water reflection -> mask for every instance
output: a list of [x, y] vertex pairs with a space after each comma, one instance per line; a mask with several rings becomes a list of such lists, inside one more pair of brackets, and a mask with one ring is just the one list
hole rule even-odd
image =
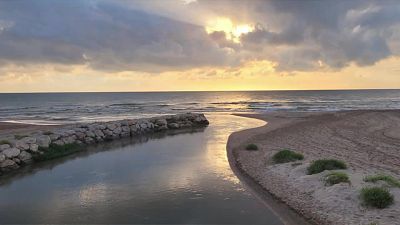
[[281, 224], [275, 216], [243, 189], [241, 185], [230, 169], [226, 155], [226, 141], [230, 133], [237, 130], [262, 125], [262, 122], [255, 120], [223, 115], [208, 115], [212, 125], [203, 131], [167, 136], [163, 138], [151, 138], [144, 141], [134, 141], [130, 139], [107, 143], [92, 150], [72, 157], [43, 164], [36, 167], [27, 169], [30, 174], [18, 177], [1, 179], [3, 184], [0, 188], [0, 223], [129, 223], [188, 224], [192, 223], [266, 224]]

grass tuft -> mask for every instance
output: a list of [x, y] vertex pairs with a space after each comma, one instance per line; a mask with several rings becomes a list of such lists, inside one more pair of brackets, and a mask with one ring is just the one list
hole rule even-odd
[[11, 145], [11, 142], [7, 140], [0, 140], [0, 145], [6, 144]]
[[331, 172], [331, 173], [325, 176], [325, 184], [329, 186], [331, 186], [340, 183], [350, 183], [350, 182], [349, 178], [347, 174], [342, 172]]
[[371, 182], [376, 183], [378, 181], [384, 181], [391, 186], [395, 187], [399, 187], [400, 189], [400, 181], [393, 177], [389, 175], [379, 174], [374, 175], [366, 176], [364, 179], [365, 182]]
[[80, 151], [84, 150], [84, 146], [77, 144], [73, 144], [58, 145], [52, 144], [47, 148], [40, 148], [38, 149], [44, 153], [40, 154], [34, 154], [32, 158], [36, 161], [43, 161], [57, 158], [72, 154]]
[[258, 150], [258, 146], [255, 144], [249, 144], [246, 146], [246, 150], [253, 151]]
[[361, 199], [366, 206], [369, 206], [382, 209], [387, 207], [392, 204], [393, 204], [394, 200], [394, 198], [392, 194], [387, 189], [380, 187], [366, 187], [361, 190], [361, 196], [360, 194]]
[[315, 174], [320, 173], [325, 170], [332, 170], [341, 169], [345, 169], [347, 168], [346, 163], [340, 160], [330, 159], [320, 159], [322, 160], [317, 160], [312, 162], [311, 164], [307, 169], [307, 174], [312, 175], [310, 174]]
[[304, 157], [301, 153], [293, 152], [295, 151], [288, 150], [284, 149], [286, 150], [282, 150], [277, 153], [273, 155], [272, 160], [273, 158], [274, 163], [284, 163], [291, 162], [299, 160], [303, 160], [304, 158]]

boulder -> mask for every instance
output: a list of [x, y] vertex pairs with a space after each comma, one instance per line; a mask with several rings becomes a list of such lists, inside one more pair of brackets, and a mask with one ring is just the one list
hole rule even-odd
[[85, 143], [88, 144], [94, 143], [96, 141], [91, 137], [86, 137], [84, 140]]
[[6, 156], [4, 154], [0, 154], [0, 163], [1, 163], [6, 160]]
[[122, 131], [121, 127], [116, 127], [113, 131], [114, 135], [118, 135], [121, 134]]
[[36, 138], [32, 137], [25, 137], [20, 140], [20, 141], [25, 143], [30, 144], [36, 143]]
[[0, 152], [11, 147], [9, 144], [3, 144], [1, 145], [0, 146]]
[[0, 169], [3, 171], [7, 171], [13, 169], [17, 169], [19, 166], [12, 160], [8, 159], [6, 160], [1, 163], [0, 164]]
[[10, 148], [5, 150], [1, 153], [3, 154], [8, 158], [12, 158], [18, 156], [20, 153], [20, 149], [16, 148]]
[[61, 140], [57, 140], [53, 142], [55, 145], [64, 145], [65, 144], [63, 140], [59, 139]]
[[53, 141], [58, 140], [60, 137], [60, 135], [58, 134], [53, 134], [49, 135], [49, 136], [52, 142]]
[[32, 155], [26, 151], [22, 151], [18, 157], [18, 160], [19, 158], [22, 162], [27, 163], [31, 161], [32, 157]]
[[30, 144], [29, 150], [32, 152], [37, 152], [39, 148], [39, 145], [35, 144]]
[[180, 126], [176, 123], [169, 123], [168, 126], [168, 128], [173, 129], [178, 129], [179, 127]]
[[94, 137], [96, 136], [94, 132], [90, 130], [86, 132], [86, 136], [89, 137], [93, 138]]
[[117, 125], [113, 123], [109, 123], [106, 125], [107, 129], [108, 129], [112, 131], [117, 128]]
[[15, 142], [15, 147], [21, 150], [29, 150], [29, 144], [24, 142], [23, 140], [19, 140]]
[[46, 135], [43, 135], [38, 137], [37, 136], [36, 141], [37, 145], [41, 147], [48, 148], [51, 142], [51, 140], [50, 136]]

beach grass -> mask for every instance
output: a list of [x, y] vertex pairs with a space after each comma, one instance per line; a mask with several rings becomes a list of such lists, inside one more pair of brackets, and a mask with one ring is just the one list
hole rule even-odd
[[11, 145], [10, 141], [6, 140], [0, 140], [0, 145], [6, 144]]
[[391, 186], [400, 188], [400, 181], [393, 177], [389, 175], [381, 174], [378, 174], [374, 175], [366, 176], [364, 179], [365, 182], [370, 182], [375, 183], [379, 181], [384, 181]]
[[285, 149], [283, 150], [282, 150], [273, 155], [272, 160], [273, 158], [274, 163], [280, 164], [281, 163], [286, 163], [304, 159], [304, 156], [300, 153], [295, 152], [290, 150]]
[[382, 209], [383, 208], [385, 208], [394, 203], [394, 197], [386, 188], [378, 187], [366, 187], [361, 190], [361, 195], [360, 195], [362, 202], [363, 200], [364, 205]]
[[255, 144], [249, 144], [246, 146], [246, 150], [253, 151], [254, 151], [258, 150], [258, 146]]
[[307, 174], [312, 175], [310, 174], [315, 174], [320, 173], [323, 171], [327, 170], [346, 169], [347, 167], [348, 166], [344, 162], [340, 160], [330, 159], [319, 159], [321, 160], [316, 160], [311, 163], [311, 164], [307, 169]]
[[77, 144], [69, 144], [61, 145], [49, 144], [51, 145], [47, 148], [39, 148], [39, 150], [43, 153], [39, 154], [34, 154], [32, 158], [36, 161], [43, 161], [57, 158], [72, 154], [80, 151], [84, 150], [84, 146]]
[[347, 174], [342, 172], [331, 172], [331, 173], [325, 176], [325, 184], [329, 186], [331, 186], [340, 183], [350, 183], [350, 182], [349, 178]]

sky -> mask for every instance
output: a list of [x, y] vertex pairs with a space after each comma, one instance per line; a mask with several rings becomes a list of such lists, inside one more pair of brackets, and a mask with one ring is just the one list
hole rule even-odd
[[400, 1], [395, 0], [203, 0], [12, 0], [0, 2], [0, 92], [60, 92], [83, 91], [161, 91], [260, 90], [400, 88]]

